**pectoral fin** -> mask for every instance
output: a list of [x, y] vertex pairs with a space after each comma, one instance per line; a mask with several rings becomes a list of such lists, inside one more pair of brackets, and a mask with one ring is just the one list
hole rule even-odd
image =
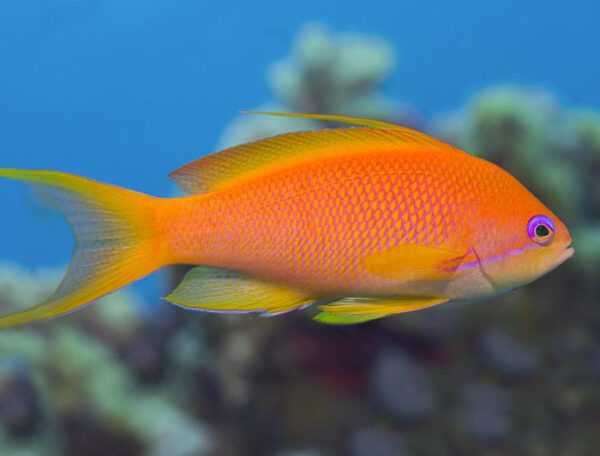
[[211, 312], [228, 313], [245, 313], [258, 312], [266, 316], [270, 316], [294, 310], [310, 304], [313, 299], [295, 290], [243, 277], [233, 273], [201, 267], [196, 267], [187, 273], [180, 285], [165, 299], [181, 307]]
[[450, 300], [445, 297], [400, 297], [398, 298], [345, 298], [341, 300], [319, 306], [319, 310], [323, 311], [314, 318], [318, 322], [329, 324], [352, 324], [364, 322], [386, 317], [395, 314], [418, 310], [444, 303]]
[[441, 280], [454, 274], [456, 269], [467, 257], [470, 251], [466, 249], [462, 252], [435, 247], [419, 245], [405, 244], [385, 251], [369, 255], [363, 259], [363, 263], [367, 270], [373, 274], [382, 277], [391, 279], [414, 280]]

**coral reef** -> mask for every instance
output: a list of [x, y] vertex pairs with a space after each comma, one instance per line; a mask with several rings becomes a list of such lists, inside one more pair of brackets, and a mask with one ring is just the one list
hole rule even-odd
[[[518, 291], [492, 301], [470, 305], [447, 305], [353, 327], [331, 327], [315, 324], [299, 312], [269, 319], [252, 316], [206, 315], [147, 303], [128, 291], [120, 292], [81, 312], [58, 320], [0, 332], [0, 447], [3, 455], [45, 454], [264, 455], [541, 454], [588, 455], [600, 446], [600, 315], [594, 305], [600, 300], [600, 158], [600, 114], [567, 108], [548, 92], [514, 87], [494, 87], [474, 95], [461, 110], [424, 123], [414, 110], [381, 94], [378, 88], [395, 66], [391, 47], [379, 39], [351, 34], [335, 34], [316, 24], [301, 30], [290, 56], [271, 67], [267, 77], [275, 99], [260, 108], [369, 116], [419, 126], [475, 154], [486, 157], [511, 171], [573, 226], [577, 255], [558, 271]], [[49, 295], [58, 280], [58, 272], [29, 272], [9, 266], [0, 267], [0, 307], [5, 311], [27, 307]], [[327, 126], [323, 123], [248, 115], [234, 121], [224, 132], [221, 146], [231, 145], [286, 131]], [[178, 281], [181, 269], [171, 272], [171, 281]]]
[[[3, 454], [117, 454], [182, 455], [196, 454], [209, 448], [209, 437], [206, 427], [181, 407], [173, 390], [166, 386], [143, 388], [134, 366], [118, 351], [148, 342], [135, 336], [146, 323], [139, 299], [125, 290], [106, 298], [87, 312], [66, 320], [57, 320], [48, 326], [34, 325], [30, 328], [1, 331], [0, 336], [0, 444]], [[4, 266], [0, 268], [0, 304], [3, 309], [13, 310], [34, 305], [52, 292], [57, 283], [58, 274], [45, 272], [30, 274], [19, 269]]]
[[[297, 112], [308, 112], [352, 115], [362, 117], [389, 120], [411, 125], [417, 117], [411, 108], [384, 96], [378, 90], [395, 66], [394, 51], [388, 43], [378, 38], [354, 33], [334, 34], [322, 25], [310, 23], [301, 30], [294, 42], [292, 54], [286, 58], [273, 64], [267, 73], [267, 80], [275, 100], [260, 107], [256, 110], [267, 110]], [[316, 128], [322, 123], [306, 120], [242, 116], [224, 130], [219, 146], [223, 148], [282, 133]]]

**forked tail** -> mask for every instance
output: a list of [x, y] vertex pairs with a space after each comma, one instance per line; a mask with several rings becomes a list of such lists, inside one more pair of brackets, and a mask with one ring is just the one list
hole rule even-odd
[[164, 229], [168, 224], [167, 200], [153, 197], [61, 172], [0, 169], [0, 177], [24, 181], [41, 187], [66, 217], [75, 235], [76, 243], [71, 262], [64, 278], [55, 293], [43, 303], [31, 309], [0, 317], [0, 328], [23, 324], [37, 320], [44, 320], [68, 313], [145, 276], [168, 264]]

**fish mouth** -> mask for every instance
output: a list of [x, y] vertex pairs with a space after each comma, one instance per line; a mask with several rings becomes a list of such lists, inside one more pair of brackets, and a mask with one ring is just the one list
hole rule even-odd
[[570, 243], [561, 254], [558, 259], [556, 263], [556, 267], [557, 266], [563, 263], [573, 256], [575, 250]]

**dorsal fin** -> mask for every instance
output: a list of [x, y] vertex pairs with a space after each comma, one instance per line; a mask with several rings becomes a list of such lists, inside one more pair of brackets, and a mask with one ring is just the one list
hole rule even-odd
[[309, 160], [313, 157], [321, 157], [365, 151], [375, 146], [380, 150], [400, 150], [400, 146], [413, 144], [454, 151], [458, 149], [421, 132], [381, 121], [330, 115], [283, 113], [253, 113], [292, 117], [298, 117], [347, 123], [361, 125], [360, 127], [328, 129], [288, 133], [229, 148], [199, 159], [186, 165], [170, 174], [186, 191], [193, 194], [204, 193], [221, 189], [234, 180], [263, 171], [271, 167], [288, 165], [303, 160]]
[[242, 111], [243, 114], [252, 115], [262, 115], [280, 117], [285, 117], [298, 118], [340, 123], [361, 126], [365, 127], [380, 128], [408, 129], [408, 128], [388, 122], [378, 120], [354, 117], [338, 115], [323, 114], [298, 113], [263, 111]]

